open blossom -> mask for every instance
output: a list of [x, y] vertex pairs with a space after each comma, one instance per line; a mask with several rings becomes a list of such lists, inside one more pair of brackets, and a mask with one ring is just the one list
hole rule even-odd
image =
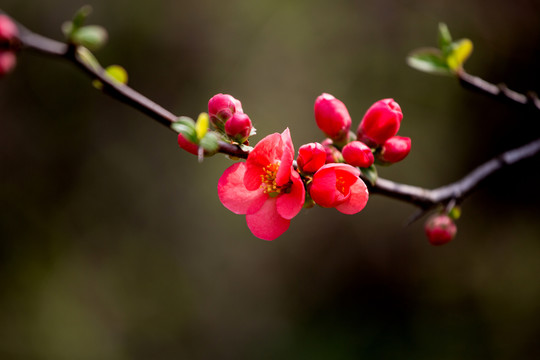
[[369, 195], [365, 183], [359, 178], [360, 172], [357, 168], [347, 164], [336, 163], [327, 164], [320, 168], [315, 174], [309, 191], [312, 198], [317, 204], [323, 207], [334, 207], [339, 211], [345, 214], [354, 214], [359, 212], [364, 208], [367, 203]]
[[289, 130], [287, 128], [282, 134], [276, 133], [267, 136], [260, 141], [250, 153], [246, 162], [237, 163], [225, 170], [218, 183], [218, 191], [219, 199], [226, 208], [237, 214], [245, 214], [248, 227], [254, 235], [264, 240], [274, 240], [286, 231], [290, 225], [290, 221], [301, 209], [305, 200], [305, 189], [299, 174], [293, 167], [294, 150]]

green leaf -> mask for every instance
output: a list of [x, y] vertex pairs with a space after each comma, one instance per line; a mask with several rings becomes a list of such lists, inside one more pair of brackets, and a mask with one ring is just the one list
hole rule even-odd
[[93, 8], [89, 5], [84, 5], [76, 12], [72, 20], [74, 29], [77, 29], [83, 26], [84, 22], [88, 16], [92, 13]]
[[[111, 79], [111, 80], [117, 84], [126, 84], [128, 79], [128, 75], [125, 69], [118, 65], [110, 65], [105, 70], [105, 75]], [[100, 90], [103, 88], [102, 82], [98, 80], [94, 80], [92, 83], [94, 87]]]
[[378, 177], [378, 173], [376, 168], [375, 165], [371, 165], [370, 167], [366, 168], [360, 168], [360, 170], [365, 179], [369, 181], [372, 186], [374, 186], [376, 182]]
[[439, 23], [438, 28], [438, 41], [439, 49], [444, 53], [442, 54], [447, 55], [448, 48], [449, 48], [452, 42], [452, 38], [450, 34], [449, 30], [446, 24], [444, 23]]
[[92, 25], [88, 26], [85, 26], [78, 29], [75, 29], [71, 36], [70, 40], [75, 44], [84, 46], [91, 50], [96, 50], [103, 46], [107, 40], [108, 36], [107, 31], [103, 27], [96, 25]]
[[218, 150], [219, 146], [219, 139], [215, 132], [210, 131], [212, 132], [207, 132], [205, 136], [200, 140], [200, 146], [208, 153], [212, 154], [216, 152]]
[[198, 144], [199, 142], [195, 128], [195, 123], [190, 117], [181, 116], [173, 123], [169, 126], [175, 131], [182, 134], [188, 141]]
[[407, 58], [408, 65], [417, 70], [432, 74], [436, 74], [447, 75], [451, 74], [450, 69], [440, 50], [433, 48], [422, 48], [411, 52]]
[[101, 67], [98, 61], [95, 57], [87, 48], [83, 47], [78, 47], [77, 50], [77, 54], [80, 60], [84, 63], [89, 66], [93, 69], [97, 71], [102, 68]]
[[461, 210], [460, 206], [454, 206], [450, 211], [448, 215], [454, 220], [458, 220], [460, 218], [461, 214]]

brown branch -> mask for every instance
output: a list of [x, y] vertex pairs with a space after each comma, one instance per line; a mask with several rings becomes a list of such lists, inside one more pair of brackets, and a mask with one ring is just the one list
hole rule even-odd
[[[422, 211], [426, 211], [440, 204], [445, 205], [459, 203], [485, 180], [500, 170], [507, 166], [537, 155], [540, 151], [540, 138], [528, 144], [506, 152], [495, 158], [481, 165], [456, 182], [434, 189], [426, 189], [421, 187], [394, 182], [380, 177], [374, 185], [368, 185], [371, 194], [379, 194], [407, 202], [419, 207]], [[97, 79], [103, 83], [103, 92], [120, 101], [142, 112], [170, 129], [170, 125], [176, 120], [177, 116], [128, 86], [117, 84], [105, 75], [104, 71], [101, 67], [95, 68], [89, 65], [77, 56], [76, 46], [59, 42], [34, 33], [18, 24], [20, 32], [20, 42], [23, 49], [28, 49], [52, 56], [63, 58], [73, 63], [93, 79]], [[531, 105], [540, 110], [540, 102], [536, 96], [525, 96], [501, 86], [497, 86], [463, 72], [459, 76], [460, 82], [465, 86], [490, 95], [525, 105]], [[232, 144], [220, 141], [219, 146], [219, 152], [240, 158], [247, 158], [249, 153]]]
[[457, 75], [460, 83], [464, 88], [475, 91], [506, 102], [528, 106], [540, 111], [540, 100], [534, 92], [528, 92], [527, 94], [523, 94], [510, 89], [504, 84], [500, 84], [496, 85], [488, 82], [478, 77], [469, 74], [463, 70], [457, 73]]

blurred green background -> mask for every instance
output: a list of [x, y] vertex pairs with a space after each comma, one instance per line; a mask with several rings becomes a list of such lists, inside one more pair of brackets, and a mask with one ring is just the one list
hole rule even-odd
[[[406, 228], [403, 223], [415, 209], [410, 205], [374, 195], [361, 215], [345, 216], [332, 209], [314, 208], [300, 212], [285, 235], [272, 242], [261, 241], [250, 234], [243, 218], [223, 208], [215, 191], [220, 174], [233, 162], [219, 155], [198, 164], [195, 157], [178, 149], [174, 134], [154, 121], [92, 89], [90, 81], [71, 64], [29, 52], [20, 53], [16, 71], [0, 83], [0, 359], [531, 359], [540, 357], [540, 201], [538, 159], [508, 169], [465, 201], [456, 239], [447, 246], [432, 248], [424, 237], [422, 220]], [[356, 126], [368, 107], [379, 98], [394, 97], [405, 114], [399, 134], [413, 138], [413, 149], [406, 161], [379, 171], [385, 178], [432, 188], [454, 181], [477, 165], [503, 151], [538, 137], [540, 127], [539, 114], [463, 90], [454, 79], [423, 74], [407, 67], [404, 57], [414, 48], [436, 45], [437, 22], [446, 22], [455, 38], [470, 37], [476, 48], [466, 67], [471, 73], [521, 91], [540, 90], [540, 3], [536, 1], [397, 1], [164, 0], [142, 1], [3, 0], [0, 7], [32, 30], [61, 40], [60, 26], [85, 2], [95, 7], [89, 22], [107, 27], [110, 37], [108, 45], [96, 54], [103, 65], [122, 64], [130, 74], [130, 85], [177, 114], [197, 117], [213, 94], [223, 91], [239, 98], [259, 131], [255, 141], [289, 126], [295, 146], [323, 139], [312, 117], [315, 96], [327, 91], [345, 102]]]

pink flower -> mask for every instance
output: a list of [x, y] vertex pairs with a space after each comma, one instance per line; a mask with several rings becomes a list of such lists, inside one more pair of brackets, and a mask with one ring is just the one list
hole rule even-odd
[[345, 214], [354, 214], [359, 212], [364, 208], [367, 203], [369, 195], [365, 183], [359, 178], [360, 172], [357, 168], [347, 164], [335, 163], [330, 164], [326, 164], [315, 173], [309, 192], [313, 200], [319, 205], [323, 207], [334, 207], [339, 211]]
[[322, 144], [316, 143], [311, 143], [303, 145], [299, 148], [299, 154], [297, 160], [298, 167], [302, 172], [307, 173], [314, 173], [321, 167], [325, 164], [326, 160], [326, 151]]
[[377, 101], [368, 109], [361, 122], [357, 131], [358, 139], [371, 147], [375, 147], [382, 144], [388, 139], [393, 136], [398, 132], [403, 115], [399, 105], [391, 98]]
[[218, 183], [218, 194], [221, 202], [228, 209], [237, 214], [245, 214], [248, 227], [254, 235], [264, 240], [274, 240], [288, 229], [291, 219], [298, 214], [304, 204], [305, 196], [305, 189], [299, 174], [293, 167], [294, 150], [289, 130], [287, 128], [282, 134], [276, 133], [266, 136], [254, 147], [245, 163], [237, 163], [225, 170]]
[[248, 138], [251, 132], [252, 128], [252, 123], [248, 115], [241, 113], [236, 112], [225, 124], [225, 131], [228, 136], [234, 139], [241, 144], [245, 142]]
[[327, 93], [324, 93], [316, 99], [314, 107], [315, 118], [317, 125], [328, 137], [337, 142], [341, 142], [347, 139], [352, 122], [348, 111], [344, 103]]
[[382, 146], [381, 151], [377, 155], [378, 160], [389, 164], [398, 162], [404, 159], [409, 153], [411, 149], [411, 139], [408, 137], [397, 136], [393, 136], [386, 141]]
[[208, 112], [211, 120], [214, 125], [222, 130], [225, 123], [236, 113], [243, 113], [243, 110], [240, 101], [231, 96], [231, 95], [219, 93], [211, 98], [208, 103]]
[[355, 166], [366, 168], [372, 165], [374, 161], [374, 157], [372, 151], [367, 145], [362, 142], [358, 141], [352, 141], [343, 148], [342, 153], [344, 159], [346, 163]]

